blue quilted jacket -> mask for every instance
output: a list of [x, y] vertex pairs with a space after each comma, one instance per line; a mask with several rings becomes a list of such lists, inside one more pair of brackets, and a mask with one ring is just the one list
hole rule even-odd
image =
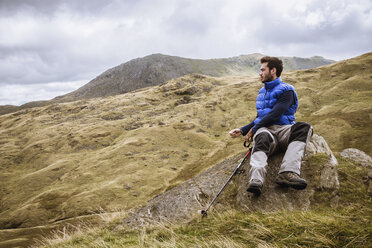
[[297, 94], [293, 86], [289, 84], [282, 82], [280, 76], [278, 78], [270, 82], [266, 82], [264, 87], [261, 88], [258, 94], [256, 104], [257, 113], [257, 117], [254, 121], [254, 125], [255, 124], [259, 123], [262, 118], [270, 112], [281, 94], [286, 91], [294, 91], [295, 104], [291, 105], [288, 109], [280, 118], [278, 122], [274, 123], [276, 125], [286, 125], [295, 123], [295, 113], [298, 107], [298, 103]]

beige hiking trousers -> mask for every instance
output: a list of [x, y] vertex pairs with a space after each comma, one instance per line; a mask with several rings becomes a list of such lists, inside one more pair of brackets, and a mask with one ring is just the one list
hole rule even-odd
[[255, 134], [253, 140], [253, 150], [250, 161], [251, 168], [250, 171], [251, 180], [256, 179], [262, 182], [264, 182], [265, 177], [268, 157], [278, 150], [286, 150], [285, 154], [282, 161], [279, 173], [291, 171], [300, 175], [301, 162], [305, 153], [306, 146], [310, 139], [313, 132], [311, 125], [302, 122], [291, 125], [273, 125], [269, 127], [261, 127]]

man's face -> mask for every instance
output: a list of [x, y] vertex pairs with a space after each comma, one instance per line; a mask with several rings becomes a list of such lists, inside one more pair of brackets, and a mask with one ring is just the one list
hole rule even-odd
[[[276, 69], [274, 67], [271, 71], [267, 65], [268, 63], [266, 62], [261, 64], [260, 73], [259, 73], [262, 83], [273, 81], [275, 79], [273, 75], [273, 71]], [[275, 75], [276, 71], [274, 74]]]

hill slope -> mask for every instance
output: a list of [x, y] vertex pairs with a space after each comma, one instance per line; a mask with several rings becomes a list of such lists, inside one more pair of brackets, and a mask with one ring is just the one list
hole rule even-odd
[[368, 53], [361, 56], [334, 64], [315, 69], [287, 73], [283, 79], [294, 85], [300, 97], [300, 104], [297, 118], [303, 118], [312, 124], [319, 134], [326, 138], [327, 142], [331, 144], [332, 148], [337, 151], [350, 147], [356, 147], [372, 155], [372, 145], [370, 141], [372, 137], [372, 72], [372, 53]]
[[[202, 59], [191, 59], [173, 56], [158, 54], [155, 54], [141, 58], [135, 59], [110, 69], [103, 73], [93, 80], [79, 89], [57, 99], [76, 99], [108, 96], [121, 94], [145, 87], [158, 85], [167, 81], [173, 79], [189, 74], [196, 73], [205, 75], [218, 77], [230, 75], [238, 75], [247, 74], [256, 75], [259, 69], [259, 59], [265, 55], [260, 54], [242, 55], [237, 57], [218, 59], [200, 60]], [[286, 71], [313, 68], [335, 62], [316, 56], [311, 58], [287, 57], [282, 57]]]
[[[151, 87], [116, 96], [83, 100], [24, 110], [14, 113], [0, 116], [0, 227], [5, 228], [27, 228], [73, 220], [79, 216], [89, 216], [102, 210], [109, 212], [143, 205], [150, 199], [169, 188], [179, 184], [231, 156], [239, 154], [242, 149], [240, 141], [230, 139], [226, 133], [232, 128], [243, 126], [255, 117], [255, 101], [258, 90], [262, 85], [257, 78], [249, 76], [234, 76], [215, 78], [194, 74], [171, 80], [161, 86]], [[300, 104], [297, 121], [308, 121], [314, 126], [315, 132], [322, 135], [336, 152], [351, 146], [372, 154], [371, 135], [372, 89], [371, 85], [372, 71], [372, 52], [346, 61], [314, 69], [284, 73], [283, 80], [293, 84], [298, 92]], [[5, 238], [10, 235], [0, 235]]]
[[[202, 59], [191, 59], [173, 56], [158, 54], [154, 54], [142, 58], [138, 58], [122, 64], [108, 70], [77, 90], [62, 96], [57, 97], [49, 101], [37, 101], [27, 103], [19, 107], [15, 106], [0, 106], [0, 114], [5, 114], [28, 108], [44, 106], [54, 103], [67, 102], [88, 98], [111, 96], [121, 94], [146, 87], [158, 85], [172, 79], [180, 77], [187, 74], [198, 73], [211, 76], [218, 76], [249, 74], [256, 75], [259, 68], [259, 59], [264, 55], [260, 54], [242, 55], [237, 57], [218, 59], [200, 60]], [[285, 70], [293, 70], [313, 68], [328, 64], [335, 62], [318, 56], [309, 58], [289, 57], [282, 57], [285, 66]]]
[[[369, 197], [362, 179], [366, 173], [366, 169], [348, 161], [338, 158], [339, 162], [338, 168], [341, 184], [337, 194], [333, 191], [315, 191], [313, 198], [314, 202], [309, 210], [305, 211], [252, 212], [246, 211], [242, 208], [236, 208], [215, 210], [203, 219], [197, 218], [186, 224], [178, 224], [160, 223], [155, 226], [134, 230], [125, 226], [121, 228], [123, 216], [107, 218], [106, 224], [100, 227], [72, 228], [61, 233], [46, 237], [40, 244], [44, 247], [89, 247], [93, 246], [114, 247], [199, 247], [207, 248], [212, 247], [356, 247], [369, 247], [372, 233], [370, 222], [371, 206], [371, 197]], [[228, 202], [229, 192], [224, 191], [219, 202]], [[311, 157], [311, 164], [316, 166], [321, 156]], [[234, 180], [229, 186], [227, 190], [239, 187]]]

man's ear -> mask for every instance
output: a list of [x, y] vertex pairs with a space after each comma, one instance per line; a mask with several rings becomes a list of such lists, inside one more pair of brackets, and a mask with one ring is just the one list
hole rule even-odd
[[275, 76], [274, 75], [276, 76], [276, 73], [277, 69], [275, 67], [270, 70], [271, 75]]

